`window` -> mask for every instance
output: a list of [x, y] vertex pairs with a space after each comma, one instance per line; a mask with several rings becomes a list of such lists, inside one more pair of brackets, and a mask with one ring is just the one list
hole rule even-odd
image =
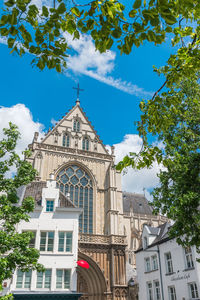
[[31, 248], [35, 248], [36, 235], [36, 231], [23, 231], [23, 233], [30, 232], [32, 233], [32, 236], [29, 243], [29, 247]]
[[197, 286], [195, 282], [191, 283], [188, 284], [189, 288], [189, 293], [190, 299], [195, 299], [199, 297], [198, 295], [198, 291]]
[[83, 208], [83, 212], [79, 218], [79, 226], [80, 232], [87, 233], [93, 233], [93, 183], [91, 178], [85, 170], [76, 165], [70, 165], [63, 169], [59, 172], [56, 178], [57, 186], [65, 196], [68, 192], [70, 195], [70, 199], [74, 205], [80, 208]]
[[154, 286], [155, 300], [161, 300], [160, 286], [159, 281], [154, 281]]
[[153, 294], [152, 283], [151, 282], [147, 282], [147, 299], [149, 300], [153, 300]]
[[81, 131], [80, 130], [80, 122], [78, 120], [74, 120], [73, 126], [73, 130], [77, 132]]
[[69, 269], [57, 269], [56, 272], [56, 288], [59, 289], [68, 289], [70, 288], [70, 284], [71, 270]]
[[166, 273], [169, 274], [173, 273], [173, 267], [172, 263], [171, 252], [167, 252], [169, 253], [165, 253], [165, 257], [166, 269]]
[[59, 232], [59, 240], [58, 251], [61, 252], [72, 252], [72, 232]]
[[191, 247], [188, 247], [184, 249], [185, 255], [186, 268], [189, 269], [189, 268], [193, 268], [194, 266], [193, 260]]
[[52, 270], [50, 269], [46, 269], [45, 272], [37, 272], [37, 279], [36, 288], [46, 288], [50, 289], [51, 287], [51, 282]]
[[144, 237], [143, 240], [143, 247], [144, 249], [148, 247], [148, 242], [147, 237]]
[[46, 212], [53, 212], [54, 210], [54, 200], [46, 200]]
[[155, 255], [151, 257], [152, 263], [152, 270], [157, 270], [158, 268], [158, 266], [157, 255]]
[[151, 271], [150, 258], [148, 257], [149, 258], [145, 258], [145, 272], [150, 272]]
[[82, 148], [83, 150], [87, 150], [88, 152], [89, 148], [89, 139], [86, 137], [84, 137], [82, 143]]
[[63, 134], [63, 147], [69, 147], [70, 145], [70, 138], [68, 134]]
[[31, 270], [27, 272], [22, 272], [21, 270], [17, 270], [17, 275], [16, 288], [30, 288], [31, 286], [31, 282], [32, 272]]
[[169, 286], [168, 289], [169, 300], [176, 300], [177, 298], [176, 299], [176, 294], [175, 287], [173, 286]]
[[54, 232], [41, 232], [40, 241], [40, 251], [53, 251], [54, 239]]

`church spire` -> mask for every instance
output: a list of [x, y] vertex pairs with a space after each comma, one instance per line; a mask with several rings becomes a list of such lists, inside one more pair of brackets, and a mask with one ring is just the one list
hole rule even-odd
[[80, 102], [79, 97], [80, 91], [85, 91], [79, 87], [79, 82], [77, 86], [78, 87], [73, 87], [73, 89], [77, 90], [77, 96], [76, 105], [80, 105]]

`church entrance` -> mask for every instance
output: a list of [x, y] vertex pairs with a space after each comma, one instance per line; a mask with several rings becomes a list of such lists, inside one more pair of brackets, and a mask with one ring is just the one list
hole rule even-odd
[[93, 259], [88, 256], [84, 254], [79, 252], [79, 256], [78, 259], [81, 260], [86, 260], [89, 264], [89, 269], [85, 269], [80, 267], [77, 267], [77, 292], [82, 294], [80, 300], [102, 300], [106, 299], [105, 295], [107, 290], [105, 277], [104, 276], [101, 270], [97, 264]]

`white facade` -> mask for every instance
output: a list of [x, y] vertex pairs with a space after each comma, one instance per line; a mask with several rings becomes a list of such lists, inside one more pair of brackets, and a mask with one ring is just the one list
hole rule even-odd
[[[143, 247], [136, 252], [136, 258], [137, 274], [139, 286], [139, 300], [181, 300], [200, 299], [200, 264], [195, 260], [200, 257], [197, 253], [195, 247], [185, 249], [181, 246], [177, 244], [175, 239], [169, 239], [167, 234], [168, 224], [163, 224], [155, 229], [145, 224], [142, 235]], [[147, 240], [147, 246], [145, 244]]]
[[[36, 249], [41, 250], [40, 253], [39, 263], [43, 264], [47, 272], [38, 274], [37, 271], [32, 271], [31, 275], [25, 273], [21, 274], [16, 270], [10, 285], [10, 291], [13, 293], [18, 292], [57, 292], [64, 291], [69, 292], [76, 291], [77, 287], [77, 276], [76, 272], [78, 249], [78, 221], [80, 213], [82, 212], [80, 208], [70, 207], [60, 207], [59, 202], [59, 189], [56, 188], [56, 182], [51, 180], [47, 181], [47, 187], [42, 189], [42, 197], [41, 206], [37, 206], [32, 214], [29, 222], [21, 222], [18, 226], [17, 230], [20, 232], [27, 231], [31, 231], [35, 233], [35, 241], [33, 238], [33, 242]], [[49, 204], [53, 206], [47, 208], [47, 200]]]

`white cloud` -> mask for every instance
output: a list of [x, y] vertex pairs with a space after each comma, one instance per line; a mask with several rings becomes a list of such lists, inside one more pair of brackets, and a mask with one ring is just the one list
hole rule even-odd
[[21, 134], [21, 138], [18, 142], [16, 150], [19, 155], [21, 155], [22, 151], [32, 142], [34, 134], [35, 131], [39, 132], [40, 138], [44, 136], [43, 128], [45, 127], [40, 123], [38, 122], [34, 122], [32, 115], [29, 109], [23, 104], [16, 104], [16, 105], [9, 107], [0, 106], [0, 141], [3, 137], [3, 128], [8, 128], [8, 123], [11, 122], [17, 125]]
[[[147, 198], [151, 199], [151, 197], [149, 191], [156, 187], [159, 183], [159, 178], [158, 180], [157, 174], [161, 168], [157, 163], [154, 163], [151, 169], [146, 168], [142, 170], [133, 170], [132, 168], [128, 168], [126, 173], [122, 176], [122, 186], [123, 190], [128, 192], [143, 193], [145, 188], [146, 191], [145, 193], [147, 197]], [[115, 162], [118, 163], [121, 159], [122, 161], [123, 157], [131, 152], [136, 152], [137, 154], [140, 150], [142, 146], [142, 140], [138, 135], [134, 134], [127, 134], [126, 136], [125, 134], [123, 141], [117, 144], [114, 144], [115, 150], [115, 155], [116, 157]]]
[[67, 60], [68, 68], [72, 70], [74, 73], [81, 74], [85, 75], [118, 89], [127, 93], [140, 97], [152, 97], [152, 92], [145, 91], [145, 90], [130, 82], [125, 81], [120, 78], [115, 79], [114, 77], [110, 75], [114, 70], [116, 61], [116, 53], [112, 51], [108, 51], [104, 53], [101, 53], [96, 49], [91, 37], [86, 35], [81, 35], [79, 40], [73, 40], [71, 35], [67, 34], [64, 34], [69, 46], [73, 49], [72, 53]]

